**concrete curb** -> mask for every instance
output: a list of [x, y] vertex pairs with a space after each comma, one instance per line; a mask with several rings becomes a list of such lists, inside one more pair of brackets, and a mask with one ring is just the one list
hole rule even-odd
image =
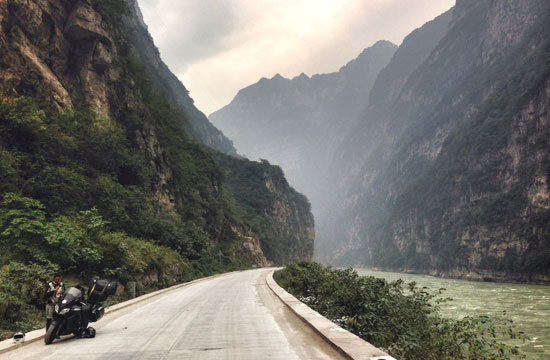
[[266, 281], [268, 286], [283, 303], [294, 313], [337, 350], [349, 359], [354, 360], [395, 360], [394, 358], [355, 335], [335, 324], [297, 299], [278, 285], [273, 278], [273, 274], [275, 270], [267, 274]]
[[[107, 315], [135, 304], [149, 299], [165, 293], [171, 291], [199, 282], [230, 274], [231, 273], [224, 273], [222, 274], [217, 274], [209, 277], [201, 278], [188, 282], [175, 285], [174, 286], [156, 291], [116, 304], [105, 309], [105, 315]], [[24, 342], [19, 344], [13, 343], [13, 339], [10, 339], [0, 342], [0, 354], [8, 352], [37, 341], [44, 338], [45, 334], [44, 329], [39, 329], [26, 333]]]

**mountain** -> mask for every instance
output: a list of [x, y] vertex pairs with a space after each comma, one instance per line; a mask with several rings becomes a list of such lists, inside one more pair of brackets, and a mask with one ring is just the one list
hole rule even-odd
[[[387, 154], [381, 147], [383, 140], [391, 138], [385, 133], [388, 125], [387, 117], [394, 112], [395, 103], [409, 78], [421, 64], [425, 62], [439, 42], [447, 34], [453, 11], [451, 9], [415, 30], [405, 38], [385, 68], [381, 70], [368, 96], [368, 104], [364, 106], [360, 114], [351, 124], [334, 151], [332, 162], [327, 165], [328, 171], [327, 189], [325, 195], [329, 204], [317, 217], [318, 231], [316, 254], [323, 261], [337, 261], [343, 255], [358, 262], [350, 255], [360, 242], [361, 235], [355, 233], [358, 227], [350, 224], [350, 220], [360, 221], [373, 215], [357, 216], [356, 212], [349, 210], [362, 194], [362, 189], [372, 181], [368, 172], [373, 166], [372, 154]], [[385, 159], [380, 160], [383, 167]], [[375, 205], [372, 210], [377, 211]]]
[[308, 200], [289, 186], [280, 169], [265, 162], [253, 162], [236, 157], [231, 142], [196, 109], [185, 88], [163, 63], [145, 26], [135, 0], [52, 0], [44, 1], [11, 0], [0, 3], [0, 185], [0, 293], [9, 295], [0, 299], [0, 329], [14, 330], [17, 322], [31, 328], [38, 317], [27, 311], [30, 305], [43, 306], [42, 284], [56, 272], [70, 273], [77, 282], [95, 274], [116, 279], [123, 285], [128, 281], [138, 281], [138, 288], [143, 290], [222, 271], [308, 260], [312, 257], [314, 236], [313, 221]]
[[432, 274], [477, 278], [546, 281], [550, 270], [547, 197], [548, 134], [545, 130], [548, 87], [548, 3], [543, 1], [493, 1], [481, 2], [458, 0], [454, 9], [449, 29], [427, 58], [402, 81], [396, 97], [378, 96], [387, 86], [381, 87], [383, 71], [372, 90], [369, 105], [358, 126], [341, 147], [337, 159], [352, 159], [342, 169], [341, 162], [332, 165], [347, 175], [339, 184], [340, 207], [345, 215], [339, 227], [341, 260], [400, 270], [428, 272]]
[[316, 256], [321, 260], [333, 260], [349, 246], [345, 241], [334, 241], [335, 238], [344, 239], [349, 238], [340, 225], [345, 222], [346, 213], [343, 190], [351, 187], [365, 158], [365, 154], [378, 135], [376, 126], [383, 126], [383, 122], [372, 122], [370, 129], [365, 129], [364, 119], [367, 113], [382, 113], [393, 106], [393, 102], [410, 75], [425, 61], [447, 31], [453, 13], [449, 11], [408, 35], [399, 48], [389, 42], [381, 41], [362, 52], [358, 58], [352, 61], [335, 73], [319, 75], [314, 75], [310, 78], [303, 74], [291, 80], [277, 75], [271, 79], [262, 79], [257, 83], [241, 90], [229, 105], [210, 115], [210, 120], [233, 139], [238, 151], [253, 158], [264, 158], [281, 165], [291, 184], [306, 194], [312, 202], [316, 221]]
[[309, 76], [302, 74], [292, 79], [286, 79], [278, 74], [270, 79], [262, 78], [259, 82], [239, 91], [230, 104], [210, 115], [209, 119], [233, 140], [238, 152], [254, 159], [266, 159], [281, 166], [290, 182], [294, 187], [307, 195], [316, 209], [324, 206], [326, 185], [323, 180], [327, 177], [326, 171], [332, 155], [344, 132], [365, 106], [369, 93], [380, 70], [386, 66], [397, 47], [386, 41], [380, 41], [365, 50], [356, 58], [334, 73]]
[[488, 1], [458, 0], [455, 7], [412, 32], [397, 49], [382, 42], [365, 51], [354, 63], [372, 62], [381, 44], [389, 51], [368, 76], [359, 72], [348, 78], [343, 75], [352, 63], [333, 74], [309, 77], [302, 75], [291, 80], [276, 76], [243, 89], [228, 106], [210, 116], [211, 121], [233, 136], [238, 151], [252, 157], [263, 157], [281, 165], [291, 183], [311, 197], [316, 221], [316, 256], [319, 260], [340, 265], [357, 265], [446, 276], [482, 279], [545, 282], [550, 281], [550, 234], [548, 125], [547, 121], [549, 68], [548, 39], [549, 4], [544, 0], [511, 1]]

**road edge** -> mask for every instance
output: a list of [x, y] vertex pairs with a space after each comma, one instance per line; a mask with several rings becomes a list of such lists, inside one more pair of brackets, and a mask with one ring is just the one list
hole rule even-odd
[[[149, 299], [180, 288], [191, 285], [195, 283], [241, 271], [239, 271], [217, 274], [207, 277], [196, 279], [188, 282], [182, 283], [166, 288], [162, 289], [137, 297], [133, 299], [118, 303], [105, 309], [105, 316], [109, 314]], [[45, 332], [43, 328], [34, 330], [25, 334], [25, 341], [22, 343], [14, 343], [12, 338], [0, 342], [0, 354], [6, 353], [37, 341], [44, 338]]]
[[396, 360], [383, 351], [355, 335], [337, 325], [306, 305], [300, 301], [277, 284], [273, 278], [273, 274], [278, 269], [274, 269], [267, 274], [265, 279], [268, 286], [272, 291], [290, 310], [338, 351], [351, 360]]

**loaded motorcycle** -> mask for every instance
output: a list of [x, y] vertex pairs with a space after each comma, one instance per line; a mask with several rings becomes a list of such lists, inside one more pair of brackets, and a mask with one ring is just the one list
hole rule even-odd
[[116, 291], [116, 282], [109, 282], [95, 277], [90, 283], [87, 295], [87, 301], [84, 300], [84, 289], [81, 287], [71, 287], [65, 294], [58, 298], [55, 307], [54, 318], [47, 330], [44, 340], [47, 345], [52, 343], [58, 336], [73, 334], [77, 337], [86, 337], [91, 338], [95, 337], [95, 329], [92, 327], [88, 327], [88, 323], [98, 321], [104, 314], [104, 307], [100, 304]]

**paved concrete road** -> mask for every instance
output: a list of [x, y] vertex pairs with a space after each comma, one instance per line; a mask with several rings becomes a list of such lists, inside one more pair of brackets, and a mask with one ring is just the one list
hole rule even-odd
[[241, 360], [278, 359], [282, 360], [305, 359], [342, 359], [344, 358], [286, 308], [265, 284], [265, 277], [269, 270], [261, 269], [230, 274], [189, 285], [119, 311], [105, 317], [94, 325], [98, 335], [93, 339], [64, 338], [46, 347], [42, 340], [13, 351], [0, 355], [1, 359], [54, 359], [58, 360], [117, 359], [191, 359], [195, 360], [206, 359], [219, 360], [228, 359]]

